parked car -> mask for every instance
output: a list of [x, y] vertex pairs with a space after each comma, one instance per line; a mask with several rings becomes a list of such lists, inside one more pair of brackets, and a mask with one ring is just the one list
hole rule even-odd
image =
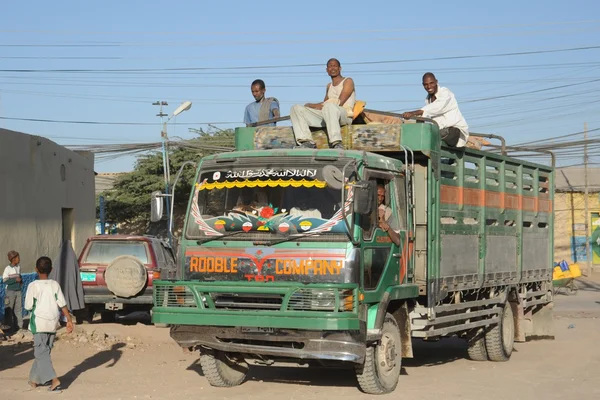
[[169, 244], [163, 240], [152, 236], [102, 235], [89, 237], [79, 257], [80, 275], [83, 287], [86, 309], [84, 315], [80, 319], [91, 321], [95, 313], [100, 313], [103, 322], [115, 321], [116, 312], [123, 313], [134, 311], [150, 311], [153, 304], [153, 292], [152, 283], [155, 279], [166, 278], [174, 276], [176, 269], [175, 257]]

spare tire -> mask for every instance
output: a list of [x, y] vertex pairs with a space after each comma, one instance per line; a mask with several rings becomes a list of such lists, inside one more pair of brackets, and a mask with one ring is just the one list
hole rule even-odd
[[146, 285], [148, 277], [146, 269], [141, 261], [135, 257], [127, 255], [123, 255], [116, 258], [109, 264], [105, 271], [104, 278], [108, 289], [115, 295], [119, 297], [132, 297], [138, 294]]

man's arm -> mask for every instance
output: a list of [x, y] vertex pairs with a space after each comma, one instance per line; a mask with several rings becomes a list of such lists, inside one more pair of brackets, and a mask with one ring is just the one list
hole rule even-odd
[[246, 125], [247, 126], [251, 123], [249, 111], [249, 107], [248, 105], [245, 109], [244, 114], [244, 122]]
[[61, 310], [64, 316], [65, 316], [67, 320], [66, 329], [67, 333], [71, 333], [73, 330], [73, 325], [71, 316], [66, 306], [65, 306], [61, 308]]
[[436, 94], [436, 99], [435, 101], [424, 106], [420, 111], [422, 111], [422, 115], [433, 118], [434, 117], [440, 116], [450, 111], [449, 105], [451, 100], [451, 93], [447, 90], [439, 90]]
[[339, 98], [339, 106], [343, 106], [345, 103], [350, 97], [355, 87], [353, 80], [350, 78], [346, 78], [343, 85], [342, 91]]
[[64, 316], [66, 317], [67, 321], [66, 327], [67, 333], [71, 333], [73, 329], [73, 325], [70, 313], [67, 307], [66, 301], [64, 297], [64, 295], [60, 287], [57, 283], [56, 285], [58, 286], [56, 293], [55, 293], [57, 305], [59, 306]]
[[271, 104], [271, 111], [273, 115], [273, 118], [279, 118], [280, 116], [279, 104], [277, 101], [273, 101]]
[[4, 284], [9, 285], [19, 282], [21, 280], [16, 277], [11, 277], [11, 275], [9, 271], [9, 267], [6, 267], [3, 273], [2, 279]]
[[392, 229], [391, 230], [390, 224], [385, 221], [380, 219], [379, 226], [382, 230], [388, 234], [393, 243], [399, 246], [400, 244], [400, 237], [399, 233]]
[[31, 311], [33, 307], [34, 299], [34, 290], [35, 292], [34, 286], [30, 285], [26, 293], [25, 301], [24, 303], [24, 307], [27, 311]]
[[322, 110], [324, 104], [328, 99], [328, 92], [330, 84], [329, 83], [326, 87], [326, 91], [324, 99], [322, 103], [309, 103], [305, 104], [305, 107], [310, 108], [312, 108], [318, 110]]
[[412, 111], [406, 112], [402, 114], [402, 118], [406, 119], [410, 119], [415, 117], [422, 116], [423, 114], [423, 110], [414, 110], [416, 111]]

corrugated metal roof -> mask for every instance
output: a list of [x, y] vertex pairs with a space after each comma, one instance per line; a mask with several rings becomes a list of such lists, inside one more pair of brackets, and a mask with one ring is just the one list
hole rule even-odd
[[[584, 167], [575, 167], [555, 168], [555, 187], [556, 191], [569, 192], [584, 192], [585, 190]], [[596, 167], [592, 168], [588, 166], [588, 192], [600, 192], [600, 168]]]
[[124, 173], [98, 173], [95, 178], [95, 191], [96, 195], [97, 195], [104, 191], [112, 189], [116, 180], [119, 176]]

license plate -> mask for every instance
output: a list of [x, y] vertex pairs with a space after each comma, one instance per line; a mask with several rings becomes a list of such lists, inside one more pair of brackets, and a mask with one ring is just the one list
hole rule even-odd
[[114, 303], [108, 302], [110, 303], [105, 303], [105, 309], [115, 311], [124, 309], [123, 308], [123, 303]]
[[96, 273], [94, 272], [80, 272], [81, 281], [84, 282], [95, 282], [96, 278]]
[[250, 327], [242, 327], [241, 330], [244, 333], [274, 333], [276, 329], [272, 328]]

